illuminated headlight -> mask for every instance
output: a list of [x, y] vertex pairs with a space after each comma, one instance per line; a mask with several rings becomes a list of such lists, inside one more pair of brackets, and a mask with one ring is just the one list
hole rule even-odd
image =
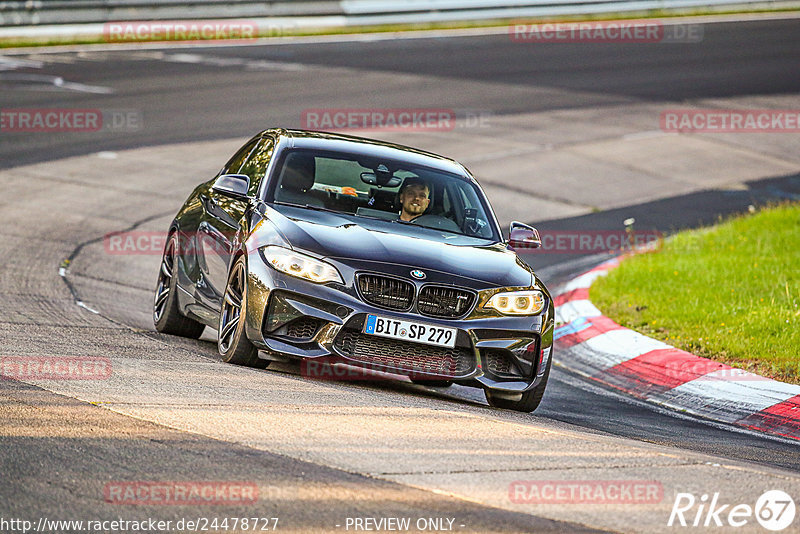
[[317, 283], [335, 282], [343, 283], [342, 277], [333, 265], [304, 254], [281, 247], [275, 246], [266, 246], [261, 249], [266, 260], [275, 269], [288, 275], [308, 280]]
[[485, 305], [484, 303], [484, 308], [491, 308], [505, 315], [534, 315], [540, 313], [543, 309], [545, 305], [545, 298], [542, 292], [537, 290], [521, 291], [503, 292], [493, 295]]

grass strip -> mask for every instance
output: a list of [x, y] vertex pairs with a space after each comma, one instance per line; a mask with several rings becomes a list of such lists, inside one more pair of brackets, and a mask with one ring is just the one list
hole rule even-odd
[[695, 354], [786, 382], [800, 384], [800, 203], [787, 203], [768, 207], [753, 214], [737, 216], [711, 227], [678, 233], [666, 241], [660, 250], [629, 258], [592, 286], [589, 297], [605, 314], [620, 324]]
[[[356, 24], [339, 26], [268, 28], [256, 37], [263, 39], [279, 39], [283, 37], [308, 37], [329, 35], [383, 33], [504, 27], [514, 24], [537, 24], [600, 21], [652, 19], [667, 19], [671, 18], [778, 13], [793, 13], [799, 11], [795, 2], [787, 5], [772, 5], [765, 3], [752, 5], [702, 6], [691, 8], [658, 9], [617, 12], [584, 13], [572, 15], [565, 14], [558, 16], [550, 15], [504, 18], [406, 23], [392, 23], [369, 25], [360, 25]], [[74, 37], [67, 36], [41, 37], [0, 38], [0, 48], [14, 48], [103, 44], [116, 44], [107, 40], [101, 35], [96, 36]], [[120, 44], [143, 43], [184, 43], [213, 45], [215, 40], [191, 41], [150, 39], [138, 41], [125, 41]]]

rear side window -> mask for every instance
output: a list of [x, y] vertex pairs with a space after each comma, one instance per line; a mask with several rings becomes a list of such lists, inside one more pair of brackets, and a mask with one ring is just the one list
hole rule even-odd
[[362, 166], [356, 161], [343, 159], [321, 158], [316, 158], [316, 175], [315, 184], [318, 189], [334, 188], [339, 189], [343, 187], [348, 187], [355, 191], [365, 194], [368, 192], [368, 187], [360, 179], [361, 173], [371, 170]]

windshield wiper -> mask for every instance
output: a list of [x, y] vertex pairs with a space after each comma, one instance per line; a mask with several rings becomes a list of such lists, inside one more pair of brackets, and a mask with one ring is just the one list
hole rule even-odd
[[417, 228], [423, 228], [436, 231], [454, 235], [454, 236], [469, 237], [474, 237], [476, 236], [471, 236], [460, 231], [455, 231], [437, 227], [429, 226], [411, 221], [405, 221], [400, 219], [396, 219], [391, 222], [394, 222], [413, 226]]

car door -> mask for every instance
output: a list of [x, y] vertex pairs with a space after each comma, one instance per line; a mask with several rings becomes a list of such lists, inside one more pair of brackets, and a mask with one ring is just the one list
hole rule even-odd
[[[202, 277], [202, 284], [198, 284], [198, 293], [206, 304], [214, 310], [219, 309], [227, 281], [228, 272], [232, 250], [232, 242], [240, 226], [240, 222], [249, 206], [248, 202], [235, 199], [216, 192], [209, 188], [201, 197], [204, 213], [203, 220], [199, 226], [200, 251], [203, 259], [201, 263]], [[250, 179], [249, 195], [255, 197], [272, 153], [273, 141], [267, 138], [263, 138], [252, 141], [244, 146], [229, 162], [219, 174], [246, 174]]]
[[[238, 222], [246, 207], [245, 203], [216, 193], [212, 188], [214, 180], [198, 195], [204, 212], [197, 229], [198, 259], [200, 274], [197, 284], [197, 298], [205, 305], [215, 310], [219, 308], [221, 296], [225, 288], [227, 272], [227, 261], [230, 251], [230, 241], [238, 228]], [[258, 143], [257, 139], [247, 143], [230, 159], [218, 174], [236, 174], [253, 151]]]

